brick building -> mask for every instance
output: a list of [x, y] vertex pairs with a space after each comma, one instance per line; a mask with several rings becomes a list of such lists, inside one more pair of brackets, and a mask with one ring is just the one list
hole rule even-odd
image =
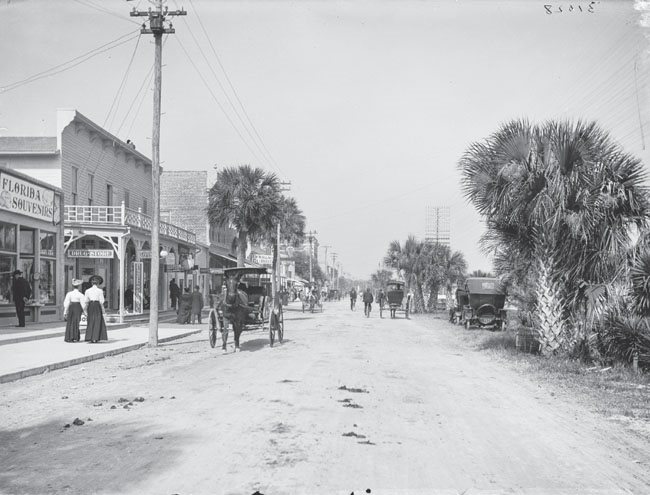
[[[67, 292], [73, 276], [87, 281], [94, 274], [103, 276], [108, 309], [118, 312], [121, 319], [126, 310], [138, 312], [148, 308], [149, 276], [152, 257], [150, 242], [152, 220], [149, 214], [152, 202], [151, 172], [152, 164], [150, 159], [75, 110], [58, 110], [57, 115], [57, 136], [44, 138], [30, 137], [0, 138], [0, 164], [61, 188], [64, 196], [64, 265], [58, 268]], [[186, 271], [190, 271], [196, 247], [195, 233], [167, 222], [160, 222], [161, 254], [169, 254], [165, 257], [153, 256], [162, 263], [181, 267]], [[169, 304], [166, 288], [170, 278], [165, 270], [161, 270], [161, 279], [158, 289], [162, 310]], [[125, 307], [124, 292], [129, 284], [134, 284], [134, 307]]]
[[217, 275], [222, 268], [233, 267], [237, 265], [236, 256], [233, 249], [233, 241], [236, 237], [236, 231], [227, 227], [218, 227], [210, 225], [208, 220], [209, 190], [216, 178], [214, 174], [205, 171], [165, 171], [161, 176], [161, 217], [174, 224], [179, 225], [195, 233], [197, 246], [200, 250], [197, 254], [196, 262], [200, 269], [191, 274], [186, 273], [180, 279], [186, 286], [191, 284], [199, 285], [205, 294], [219, 290], [221, 286], [221, 281]]

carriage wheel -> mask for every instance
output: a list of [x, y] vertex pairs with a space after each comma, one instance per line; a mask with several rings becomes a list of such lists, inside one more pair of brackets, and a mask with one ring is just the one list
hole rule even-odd
[[218, 321], [216, 313], [213, 308], [209, 314], [208, 323], [209, 321], [209, 339], [210, 345], [213, 349], [215, 347], [217, 339], [217, 331]]
[[279, 322], [278, 329], [278, 340], [281, 344], [283, 342], [284, 324], [282, 307], [280, 307], [279, 310], [279, 315], [278, 324]]

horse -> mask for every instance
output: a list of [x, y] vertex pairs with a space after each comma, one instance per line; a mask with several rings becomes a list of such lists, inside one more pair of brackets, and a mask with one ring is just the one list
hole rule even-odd
[[239, 288], [239, 279], [236, 277], [228, 277], [225, 282], [226, 287], [226, 291], [223, 303], [223, 310], [224, 324], [222, 331], [222, 350], [226, 353], [226, 348], [228, 336], [228, 321], [232, 322], [235, 344], [235, 352], [240, 352], [240, 336], [243, 330], [245, 322], [247, 319], [251, 310], [248, 303], [248, 294]]

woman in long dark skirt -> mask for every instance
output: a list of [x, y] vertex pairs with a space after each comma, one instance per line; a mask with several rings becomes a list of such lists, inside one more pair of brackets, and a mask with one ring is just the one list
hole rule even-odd
[[66, 294], [64, 302], [64, 318], [66, 322], [65, 342], [78, 342], [80, 339], [80, 333], [79, 324], [86, 304], [84, 295], [79, 290], [83, 280], [73, 279], [72, 282], [73, 289]]
[[108, 340], [106, 327], [103, 316], [104, 310], [104, 299], [103, 290], [97, 286], [103, 283], [103, 278], [97, 275], [93, 275], [90, 280], [92, 286], [84, 292], [87, 305], [88, 322], [85, 336], [85, 341], [95, 343], [101, 340]]
[[190, 323], [191, 315], [192, 301], [192, 297], [190, 291], [190, 287], [186, 287], [184, 292], [180, 298], [179, 307], [177, 318], [177, 324], [185, 324]]

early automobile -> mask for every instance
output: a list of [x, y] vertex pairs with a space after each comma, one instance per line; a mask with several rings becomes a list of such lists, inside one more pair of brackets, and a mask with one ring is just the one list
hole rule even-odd
[[[502, 329], [505, 321], [505, 313], [504, 308], [506, 293], [502, 283], [498, 278], [478, 277], [467, 278], [464, 287], [465, 296], [461, 290], [460, 297], [467, 304], [463, 304], [460, 324], [464, 324], [465, 328], [468, 329], [474, 325], [478, 325], [482, 327], [492, 326], [496, 329]], [[457, 291], [457, 301], [459, 297], [459, 293]]]

